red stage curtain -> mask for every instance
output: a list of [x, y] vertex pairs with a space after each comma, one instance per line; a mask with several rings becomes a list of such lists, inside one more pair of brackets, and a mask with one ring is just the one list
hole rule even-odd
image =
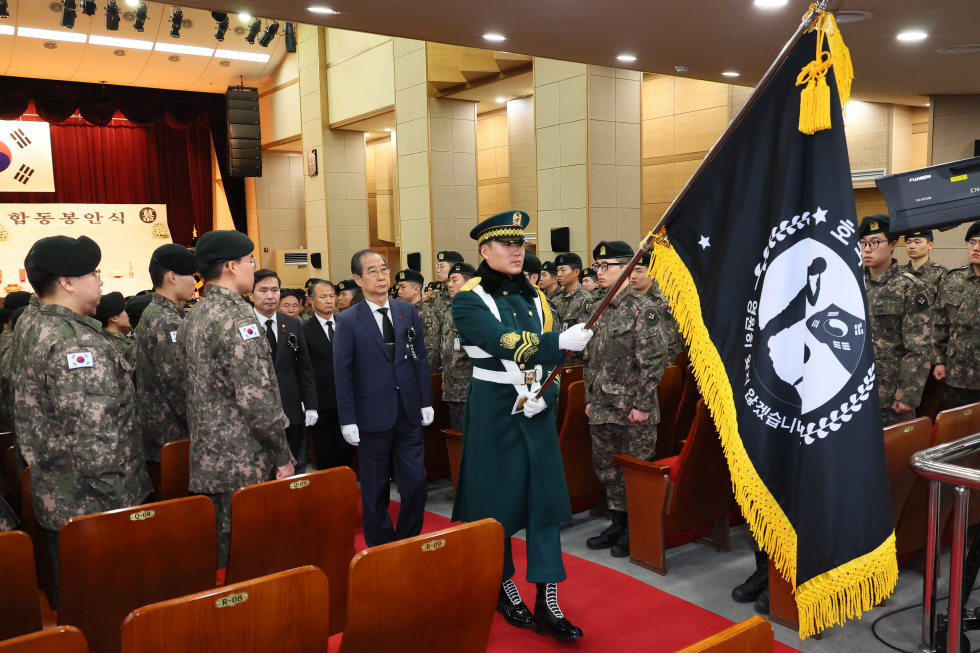
[[[213, 184], [211, 170], [210, 130], [195, 123], [179, 131], [162, 122], [142, 128], [124, 120], [114, 120], [107, 126], [96, 126], [81, 120], [73, 120], [65, 123], [51, 125], [52, 148], [56, 193], [0, 193], [0, 203], [90, 203], [167, 204], [168, 221], [174, 242], [189, 246], [195, 225], [199, 235], [211, 230], [213, 221]], [[39, 121], [37, 116], [24, 115], [21, 119]]]

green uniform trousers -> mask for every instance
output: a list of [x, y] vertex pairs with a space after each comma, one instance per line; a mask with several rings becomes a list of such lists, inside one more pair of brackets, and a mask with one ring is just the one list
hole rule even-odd
[[[530, 583], [556, 583], [567, 579], [562, 558], [560, 538], [558, 525], [552, 525], [539, 529], [536, 526], [529, 492], [528, 497], [528, 525], [525, 531], [527, 556], [526, 580]], [[503, 580], [511, 579], [516, 571], [512, 554], [511, 538], [506, 536], [504, 551]]]

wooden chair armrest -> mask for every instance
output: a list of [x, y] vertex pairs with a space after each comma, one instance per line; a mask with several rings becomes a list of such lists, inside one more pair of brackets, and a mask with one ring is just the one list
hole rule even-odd
[[617, 455], [613, 457], [613, 464], [618, 467], [622, 466], [629, 467], [644, 472], [666, 476], [670, 473], [670, 467], [656, 462], [649, 462], [627, 455]]
[[462, 436], [461, 432], [450, 429], [443, 429], [439, 431], [439, 435], [445, 438], [449, 438], [457, 440], [461, 440]]

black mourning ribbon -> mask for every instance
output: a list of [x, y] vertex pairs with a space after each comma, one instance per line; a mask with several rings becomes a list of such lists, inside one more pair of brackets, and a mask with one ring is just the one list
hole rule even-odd
[[416, 333], [414, 327], [410, 327], [406, 332], [406, 344], [413, 361], [418, 362], [418, 358], [414, 349], [413, 344]]

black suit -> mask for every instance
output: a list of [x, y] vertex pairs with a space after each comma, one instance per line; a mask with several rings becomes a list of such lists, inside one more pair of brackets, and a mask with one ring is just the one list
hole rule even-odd
[[[314, 372], [319, 405], [319, 418], [317, 424], [311, 429], [314, 448], [317, 455], [317, 468], [321, 470], [335, 467], [350, 466], [356, 449], [345, 441], [342, 435], [337, 410], [337, 398], [334, 375], [333, 356], [333, 345], [315, 313], [302, 326], [305, 335]], [[336, 316], [333, 323], [336, 329]]]
[[[293, 454], [297, 461], [296, 472], [303, 474], [308, 457], [308, 447], [306, 441], [305, 410], [318, 410], [318, 400], [314, 372], [301, 321], [277, 311], [276, 316], [277, 323], [276, 344], [273, 360], [283, 409], [291, 424], [286, 430], [287, 439]], [[262, 327], [265, 328], [265, 319], [261, 318]]]

